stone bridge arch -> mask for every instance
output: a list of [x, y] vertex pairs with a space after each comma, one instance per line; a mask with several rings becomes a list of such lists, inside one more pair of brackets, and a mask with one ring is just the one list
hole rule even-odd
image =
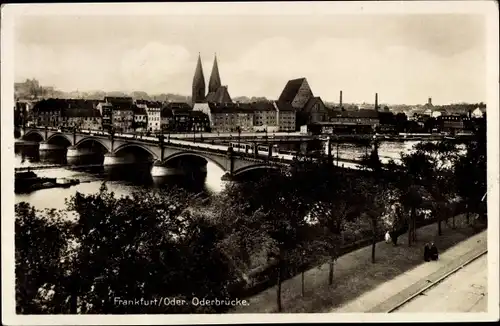
[[168, 156], [163, 159], [161, 163], [166, 163], [177, 158], [184, 157], [193, 156], [205, 159], [208, 162], [214, 163], [217, 166], [224, 172], [228, 171], [227, 165], [230, 164], [228, 158], [220, 156], [207, 154], [193, 151], [179, 151]]
[[157, 160], [160, 156], [154, 151], [149, 146], [136, 143], [128, 143], [128, 142], [118, 146], [118, 147], [113, 150], [113, 152], [115, 155], [127, 148], [138, 148], [150, 154], [151, 155], [153, 159]]
[[74, 146], [76, 148], [82, 147], [81, 146], [81, 145], [87, 142], [92, 141], [96, 142], [100, 144], [105, 148], [108, 153], [111, 152], [110, 146], [109, 145], [106, 141], [101, 138], [95, 137], [85, 137], [79, 140], [78, 140]]
[[42, 139], [38, 141], [44, 141], [45, 139], [44, 133], [40, 131], [36, 130], [29, 130], [23, 135], [22, 139], [28, 140], [31, 138], [37, 137], [35, 138], [40, 139]]
[[67, 134], [61, 133], [54, 133], [49, 136], [48, 137], [45, 141], [48, 143], [59, 138], [61, 138], [65, 140], [69, 143], [69, 146], [72, 146], [73, 144], [72, 140]]

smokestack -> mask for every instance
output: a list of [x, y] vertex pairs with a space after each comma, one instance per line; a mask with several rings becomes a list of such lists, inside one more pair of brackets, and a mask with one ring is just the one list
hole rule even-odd
[[431, 105], [432, 105], [432, 99], [430, 96], [428, 99], [428, 104]]
[[378, 93], [375, 93], [375, 110], [378, 111]]
[[340, 108], [342, 108], [342, 90], [340, 90], [340, 94], [339, 103]]

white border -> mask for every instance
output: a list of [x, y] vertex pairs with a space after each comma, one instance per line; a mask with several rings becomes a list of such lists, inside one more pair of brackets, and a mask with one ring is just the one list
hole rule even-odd
[[[364, 322], [429, 321], [477, 321], [498, 320], [499, 316], [498, 230], [499, 166], [499, 144], [498, 140], [499, 112], [499, 85], [498, 8], [495, 1], [408, 1], [393, 2], [356, 2], [236, 3], [175, 3], [80, 4], [46, 4], [12, 5], [2, 6], [1, 27], [1, 119], [2, 123], [1, 134], [2, 172], [1, 170], [2, 200], [2, 322], [9, 325], [73, 325], [142, 324], [201, 324], [221, 323], [306, 322], [360, 321]], [[13, 40], [14, 23], [25, 15], [201, 15], [317, 15], [340, 14], [416, 14], [450, 14], [455, 13], [484, 15], [487, 25], [487, 86], [488, 126], [488, 213], [489, 217], [488, 240], [489, 285], [488, 294], [488, 313], [446, 314], [369, 314], [365, 313], [349, 314], [234, 314], [212, 315], [169, 315], [167, 320], [165, 315], [107, 315], [57, 316], [53, 315], [37, 316], [15, 315], [14, 284], [14, 224], [13, 159], [14, 155], [13, 140], [13, 107], [14, 103]]]

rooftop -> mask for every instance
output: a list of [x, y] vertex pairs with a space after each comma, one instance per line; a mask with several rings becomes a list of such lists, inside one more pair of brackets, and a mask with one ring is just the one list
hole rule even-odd
[[292, 102], [301, 86], [306, 79], [306, 78], [302, 77], [304, 78], [293, 79], [288, 81], [279, 98], [278, 101], [283, 102]]

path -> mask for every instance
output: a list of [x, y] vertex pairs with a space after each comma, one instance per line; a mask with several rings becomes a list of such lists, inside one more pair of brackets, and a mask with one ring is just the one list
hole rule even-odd
[[[478, 241], [486, 243], [486, 231], [475, 235], [473, 228], [465, 226], [465, 217], [461, 216], [457, 218], [457, 228], [453, 229], [443, 222], [443, 236], [437, 236], [437, 223], [417, 229], [418, 244], [408, 248], [406, 235], [401, 236], [397, 247], [380, 241], [376, 246], [376, 264], [371, 264], [371, 246], [365, 247], [347, 254], [339, 258], [335, 264], [334, 285], [328, 286], [328, 273], [329, 269], [327, 264], [311, 269], [305, 273], [305, 296], [301, 297], [301, 276], [299, 275], [284, 282], [282, 286], [282, 300], [283, 312], [293, 312], [297, 313], [312, 312], [322, 313], [327, 312], [366, 312], [397, 294], [422, 278], [438, 270], [445, 264], [455, 260], [469, 251]], [[268, 313], [277, 312], [276, 297], [276, 287], [272, 287], [248, 299], [251, 305], [236, 308], [233, 313]], [[423, 264], [423, 244], [434, 240], [440, 251], [440, 258], [438, 262]]]

